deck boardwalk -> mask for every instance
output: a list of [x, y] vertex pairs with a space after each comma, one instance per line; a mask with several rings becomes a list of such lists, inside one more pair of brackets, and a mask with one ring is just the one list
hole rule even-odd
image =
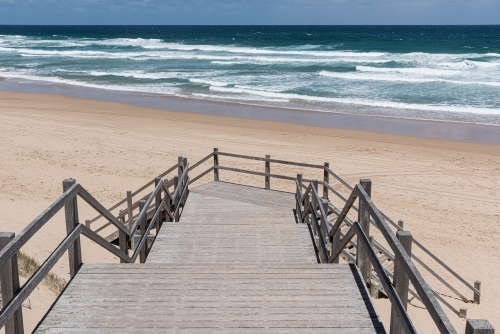
[[292, 194], [266, 190], [220, 182], [215, 182], [191, 189], [180, 223], [164, 223], [145, 264], [84, 264], [35, 333], [248, 333], [262, 332], [277, 333], [385, 333], [356, 268], [352, 265], [330, 265], [318, 264], [307, 225], [296, 223], [293, 213], [294, 199]]
[[213, 182], [192, 189], [180, 223], [164, 223], [148, 257], [148, 263], [264, 263], [318, 263], [307, 225], [296, 224], [292, 209], [295, 200], [293, 194], [219, 182]]

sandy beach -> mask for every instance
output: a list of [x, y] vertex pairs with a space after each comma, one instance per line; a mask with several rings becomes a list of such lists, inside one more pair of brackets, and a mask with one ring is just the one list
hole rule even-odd
[[[160, 110], [123, 104], [43, 94], [0, 92], [0, 156], [0, 231], [19, 232], [62, 193], [62, 179], [73, 177], [103, 204], [111, 205], [123, 198], [126, 191], [136, 189], [174, 164], [180, 154], [195, 162], [217, 147], [222, 151], [259, 156], [270, 154], [272, 158], [320, 164], [328, 160], [331, 169], [353, 185], [362, 177], [373, 181], [372, 197], [377, 205], [393, 220], [405, 220], [405, 229], [470, 282], [482, 281], [481, 305], [461, 304], [450, 298], [450, 303], [468, 307], [468, 318], [488, 320], [500, 330], [500, 244], [497, 240], [500, 233], [500, 146], [468, 143], [266, 121]], [[42, 262], [65, 236], [64, 217], [62, 211], [24, 247], [23, 251]], [[55, 298], [51, 292], [41, 286], [32, 296], [31, 309], [24, 308], [27, 333], [31, 331]], [[115, 257], [85, 239], [83, 243], [83, 262], [119, 262]], [[409, 313], [421, 333], [436, 333], [424, 310], [410, 304]], [[260, 187], [264, 180], [221, 171], [221, 180], [237, 182], [252, 180]], [[64, 256], [53, 271], [64, 278], [68, 277], [67, 260]], [[376, 300], [377, 311], [387, 321], [389, 300]], [[465, 321], [445, 309], [459, 333], [464, 333]], [[91, 209], [81, 205], [85, 216], [80, 221], [96, 216]], [[288, 190], [290, 186], [273, 180], [272, 187]], [[245, 161], [233, 160], [232, 167], [246, 167]], [[294, 175], [302, 170], [286, 168], [282, 171]], [[459, 289], [472, 299], [472, 292]]]

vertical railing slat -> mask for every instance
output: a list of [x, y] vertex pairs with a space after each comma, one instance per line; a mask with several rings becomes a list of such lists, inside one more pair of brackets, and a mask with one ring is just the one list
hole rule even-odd
[[[81, 247], [80, 237], [78, 237], [73, 244], [68, 250], [69, 260], [70, 273], [70, 277], [73, 278], [76, 274], [82, 264]], [[72, 201], [67, 202], [65, 205], [65, 215], [67, 234], [71, 233], [75, 227], [79, 225], [78, 216], [77, 197], [75, 196]], [[77, 182], [73, 179], [67, 179], [63, 181], [63, 191], [66, 191]]]
[[219, 169], [217, 168], [219, 165], [219, 161], [218, 148], [214, 148], [214, 181], [219, 181]]
[[[167, 190], [163, 190], [165, 191], [164, 199], [166, 207], [167, 207], [168, 213], [172, 214], [173, 212], [172, 205], [172, 201], [168, 193], [168, 183], [168, 179], [164, 179], [164, 184], [166, 189], [167, 187]], [[172, 222], [173, 220], [167, 213], [166, 217], [166, 221], [168, 222]]]
[[[155, 197], [155, 212], [160, 208], [161, 204], [161, 191], [159, 191], [157, 195]], [[161, 215], [162, 214], [158, 215], [157, 221], [155, 222], [156, 230], [156, 234], [159, 231], [162, 219]], [[155, 190], [159, 183], [161, 183], [161, 179], [158, 177], [156, 177], [155, 180]]]
[[[144, 215], [144, 217], [140, 223], [140, 234], [141, 238], [145, 236], [146, 232], [147, 219], [147, 215]], [[140, 259], [140, 263], [145, 263], [146, 259], [146, 249], [148, 245], [148, 242], [145, 242], [143, 246], [140, 250], [139, 257]], [[139, 208], [140, 212], [142, 211], [145, 206], [146, 200], [142, 200], [140, 201], [139, 202]], [[139, 243], [140, 242], [136, 243], [139, 244]]]
[[[270, 174], [270, 163], [269, 158], [270, 160], [270, 155], [266, 155], [265, 168], [265, 172], [266, 174]], [[271, 176], [267, 175], [265, 177], [265, 188], [266, 190], [270, 190], [270, 177]]]
[[[128, 256], [129, 252], [128, 253], [129, 243], [129, 239], [127, 235], [123, 231], [119, 229], [119, 245], [120, 251]], [[120, 210], [121, 222], [126, 226], [124, 211], [125, 210]], [[120, 263], [128, 263], [124, 259], [120, 259]]]

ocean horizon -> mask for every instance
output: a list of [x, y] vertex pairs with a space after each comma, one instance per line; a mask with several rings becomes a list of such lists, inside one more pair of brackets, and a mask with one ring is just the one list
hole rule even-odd
[[108, 91], [112, 90], [145, 95], [178, 97], [202, 100], [337, 113], [500, 125], [500, 26], [0, 26], [0, 77], [12, 82], [46, 85], [63, 85]]

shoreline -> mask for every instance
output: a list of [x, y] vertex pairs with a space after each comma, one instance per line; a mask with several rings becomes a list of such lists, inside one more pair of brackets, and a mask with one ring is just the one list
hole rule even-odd
[[269, 121], [318, 127], [362, 131], [422, 138], [492, 145], [500, 145], [500, 126], [475, 123], [468, 123], [456, 121], [410, 119], [387, 116], [352, 114], [337, 112], [326, 112], [311, 110], [261, 106], [249, 104], [170, 96], [165, 96], [142, 93], [101, 89], [58, 84], [47, 84], [27, 83], [0, 79], [0, 91], [22, 93], [52, 94], [98, 101], [117, 102], [139, 107], [153, 108], [160, 110], [193, 113], [215, 116], [232, 117], [265, 121]]

